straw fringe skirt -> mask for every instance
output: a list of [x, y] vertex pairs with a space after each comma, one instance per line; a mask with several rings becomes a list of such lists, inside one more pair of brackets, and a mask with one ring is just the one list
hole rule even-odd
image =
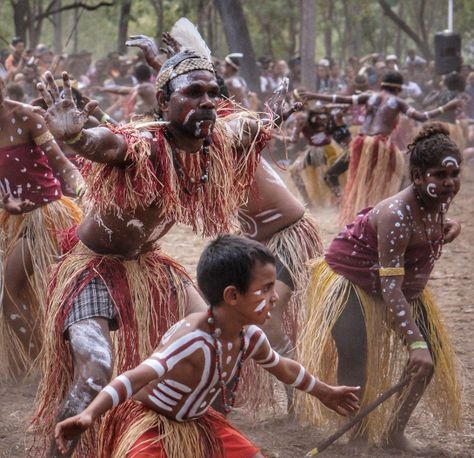
[[[391, 328], [385, 306], [381, 298], [368, 294], [345, 278], [331, 270], [324, 259], [320, 258], [313, 263], [310, 282], [307, 294], [307, 310], [306, 325], [299, 340], [297, 350], [297, 360], [311, 372], [327, 383], [337, 384], [337, 352], [332, 336], [332, 331], [347, 302], [351, 288], [354, 288], [362, 305], [367, 334], [367, 345], [366, 388], [361, 404], [361, 409], [371, 402], [400, 378], [406, 362], [406, 350], [401, 340]], [[461, 390], [456, 374], [456, 358], [445, 329], [441, 321], [441, 314], [430, 293], [425, 289], [420, 299], [411, 302], [412, 312], [415, 318], [420, 315], [420, 305], [424, 306], [428, 320], [427, 331], [432, 348], [435, 370], [433, 378], [424, 396], [426, 409], [432, 413], [434, 418], [440, 419], [447, 429], [459, 428], [461, 421]], [[395, 397], [381, 405], [364, 420], [359, 430], [367, 434], [369, 439], [375, 442], [385, 435], [389, 429], [395, 407]], [[297, 414], [301, 420], [319, 426], [338, 421], [337, 416], [325, 408], [316, 399], [298, 392], [296, 406]]]
[[[315, 220], [306, 213], [300, 220], [276, 233], [269, 239], [263, 242], [269, 249], [281, 262], [290, 274], [295, 287], [290, 300], [283, 316], [284, 331], [294, 343], [305, 320], [305, 312], [304, 293], [309, 280], [309, 273], [308, 262], [321, 254], [323, 247]], [[250, 360], [242, 367], [243, 381], [240, 393], [241, 401], [251, 408], [253, 412], [262, 409], [275, 407], [277, 402], [275, 395], [275, 381], [274, 377]]]
[[359, 210], [374, 206], [384, 199], [398, 192], [401, 186], [405, 169], [405, 159], [403, 155], [390, 139], [384, 136], [371, 136], [359, 135], [352, 140], [350, 147], [350, 161], [347, 181], [342, 198], [340, 218], [340, 224], [350, 223], [354, 218]]
[[[15, 374], [31, 371], [35, 365], [27, 349], [23, 347], [8, 323], [8, 319], [1, 309], [4, 295], [9, 293], [5, 291], [4, 276], [7, 258], [20, 241], [24, 242], [31, 255], [33, 273], [28, 279], [27, 287], [22, 295], [31, 308], [28, 312], [34, 319], [35, 331], [41, 339], [44, 328], [44, 317], [46, 306], [46, 293], [49, 280], [50, 268], [58, 259], [60, 252], [59, 233], [72, 225], [79, 223], [82, 216], [81, 211], [74, 202], [66, 197], [60, 199], [33, 211], [18, 215], [13, 215], [0, 209], [0, 378], [0, 382], [12, 378]], [[23, 304], [16, 304], [18, 310], [22, 310]]]
[[[60, 404], [67, 394], [73, 379], [74, 368], [68, 342], [63, 338], [64, 324], [70, 312], [74, 299], [92, 278], [99, 277], [106, 285], [117, 313], [118, 330], [112, 334], [113, 353], [115, 372], [120, 373], [135, 367], [150, 355], [157, 346], [163, 334], [173, 324], [183, 317], [187, 298], [186, 287], [190, 282], [184, 268], [157, 248], [141, 255], [137, 259], [125, 260], [117, 256], [103, 256], [95, 254], [76, 239], [75, 230], [70, 230], [69, 252], [58, 265], [53, 274], [49, 292], [46, 325], [46, 336], [42, 360], [43, 377], [40, 384], [36, 402], [36, 413], [35, 420], [39, 441], [51, 437]], [[78, 457], [96, 457], [96, 444], [95, 431], [83, 435], [76, 453]]]

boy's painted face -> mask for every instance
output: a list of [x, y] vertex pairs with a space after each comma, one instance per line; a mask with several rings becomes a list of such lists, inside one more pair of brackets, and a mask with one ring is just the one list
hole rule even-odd
[[244, 315], [248, 324], [253, 324], [262, 325], [271, 315], [271, 310], [278, 298], [275, 288], [276, 276], [276, 270], [275, 265], [270, 263], [262, 264], [257, 262], [252, 271], [252, 279], [248, 291], [243, 294], [239, 294], [239, 303], [237, 306], [242, 315]]
[[421, 184], [420, 188], [423, 193], [430, 198], [438, 200], [442, 203], [450, 203], [460, 189], [460, 168], [459, 159], [455, 156], [447, 155], [442, 158], [437, 166], [429, 168], [421, 178], [420, 183]]

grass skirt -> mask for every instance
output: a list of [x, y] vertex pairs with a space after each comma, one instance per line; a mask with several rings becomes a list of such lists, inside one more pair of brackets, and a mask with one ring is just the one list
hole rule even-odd
[[384, 199], [398, 192], [401, 186], [405, 169], [405, 157], [390, 139], [384, 136], [373, 136], [359, 135], [352, 140], [350, 147], [350, 159], [347, 182], [345, 186], [341, 204], [340, 223], [345, 224], [350, 223], [359, 211], [365, 208], [374, 206]]
[[[295, 288], [283, 316], [283, 324], [285, 333], [289, 336], [293, 343], [295, 342], [299, 331], [304, 323], [306, 312], [304, 300], [304, 292], [308, 284], [310, 273], [308, 265], [309, 261], [321, 255], [323, 248], [316, 222], [306, 213], [300, 220], [276, 233], [270, 239], [262, 241], [274, 255], [278, 257], [290, 274]], [[269, 408], [276, 406], [275, 389], [275, 378], [266, 371], [256, 365], [252, 360], [248, 360], [242, 369], [242, 375], [244, 380], [241, 385], [240, 395], [243, 402], [253, 409], [257, 407]]]
[[134, 446], [143, 434], [152, 429], [156, 429], [157, 433], [152, 442], [161, 442], [168, 458], [182, 458], [186, 457], [201, 458], [225, 458], [223, 447], [218, 435], [214, 432], [213, 423], [220, 422], [230, 426], [223, 416], [210, 409], [206, 415], [194, 421], [182, 422], [172, 421], [137, 402], [133, 400], [129, 400], [112, 411], [105, 416], [100, 428], [98, 450], [95, 457], [100, 458], [134, 458]]
[[[309, 203], [314, 207], [327, 207], [336, 205], [336, 200], [334, 195], [324, 180], [324, 177], [328, 169], [342, 152], [342, 148], [333, 140], [330, 144], [322, 146], [308, 146], [289, 168], [291, 174], [294, 180], [300, 180], [302, 185], [305, 189]], [[306, 198], [306, 196], [301, 197]]]
[[[32, 274], [28, 279], [27, 287], [23, 294], [31, 308], [29, 312], [35, 320], [35, 328], [38, 332], [40, 339], [44, 328], [44, 317], [46, 306], [46, 293], [49, 280], [50, 268], [58, 259], [61, 252], [58, 237], [59, 232], [64, 230], [74, 224], [79, 223], [82, 216], [80, 209], [68, 198], [64, 197], [48, 204], [30, 212], [18, 215], [14, 215], [0, 209], [0, 309], [4, 294], [8, 294], [4, 289], [4, 269], [9, 255], [21, 239], [25, 242], [31, 255], [33, 270]], [[21, 373], [29, 371], [33, 368], [34, 364], [28, 352], [15, 335], [2, 311], [0, 315], [0, 381], [12, 378], [15, 373]], [[20, 311], [23, 304], [17, 304]]]
[[[365, 392], [361, 404], [361, 409], [400, 379], [406, 360], [407, 351], [401, 339], [394, 333], [389, 324], [387, 309], [381, 298], [369, 294], [332, 270], [321, 257], [313, 263], [307, 298], [307, 315], [305, 328], [298, 343], [298, 361], [319, 378], [330, 384], [337, 384], [337, 352], [332, 336], [332, 330], [347, 302], [351, 287], [355, 288], [363, 309], [367, 333], [367, 380]], [[436, 362], [434, 376], [423, 398], [427, 400], [423, 406], [436, 418], [441, 419], [446, 429], [458, 428], [461, 422], [461, 391], [456, 375], [455, 355], [444, 327], [441, 322], [440, 312], [426, 288], [419, 299], [411, 302], [412, 312], [415, 318], [419, 312], [420, 301], [425, 308], [428, 319], [427, 330], [432, 347], [433, 358]], [[360, 431], [367, 433], [369, 440], [376, 442], [386, 434], [394, 417], [395, 403], [396, 399], [393, 397], [381, 405], [363, 420]], [[301, 420], [320, 426], [341, 420], [314, 398], [302, 393], [297, 394], [296, 411]]]
[[[53, 273], [49, 291], [46, 327], [48, 337], [45, 341], [42, 362], [43, 375], [37, 396], [35, 421], [38, 434], [44, 440], [51, 437], [60, 404], [67, 394], [72, 382], [74, 373], [73, 363], [68, 342], [64, 339], [63, 326], [75, 298], [91, 278], [100, 277], [107, 287], [117, 312], [118, 329], [112, 336], [115, 373], [121, 373], [137, 366], [153, 352], [165, 331], [184, 316], [184, 310], [187, 296], [185, 289], [189, 279], [183, 267], [163, 253], [157, 248], [142, 254], [136, 259], [126, 260], [117, 256], [98, 255], [79, 242], [73, 227], [64, 242], [65, 248], [70, 250], [58, 265]], [[76, 455], [81, 457], [96, 456], [96, 442], [91, 432], [82, 436]], [[83, 271], [88, 273], [80, 278]]]

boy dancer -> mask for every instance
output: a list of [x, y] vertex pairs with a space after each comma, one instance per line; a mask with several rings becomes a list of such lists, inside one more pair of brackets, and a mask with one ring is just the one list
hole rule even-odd
[[[271, 347], [263, 331], [254, 324], [262, 325], [270, 316], [270, 309], [278, 298], [275, 288], [276, 277], [275, 258], [265, 247], [257, 242], [238, 236], [227, 235], [214, 240], [203, 252], [197, 268], [199, 286], [210, 305], [209, 310], [191, 314], [172, 327], [163, 337], [156, 351], [139, 366], [119, 376], [103, 389], [89, 407], [80, 414], [60, 422], [54, 431], [60, 452], [67, 453], [66, 441], [85, 430], [102, 414], [133, 396], [134, 400], [129, 401], [110, 414], [101, 426], [109, 434], [100, 445], [98, 456], [146, 456], [176, 458], [185, 456], [240, 457], [262, 457], [258, 449], [209, 407], [217, 396], [221, 396], [225, 411], [229, 412], [233, 406], [242, 364], [247, 358], [251, 358], [284, 383], [306, 392], [319, 399], [324, 405], [342, 415], [352, 413], [358, 409], [357, 387], [334, 387], [317, 380], [298, 363], [280, 356]], [[222, 388], [235, 377], [235, 382], [230, 398]]]

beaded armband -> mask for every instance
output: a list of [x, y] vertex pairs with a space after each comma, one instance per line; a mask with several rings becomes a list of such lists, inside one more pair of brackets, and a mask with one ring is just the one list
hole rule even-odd
[[389, 276], [401, 276], [405, 275], [405, 271], [404, 267], [381, 267], [379, 270], [379, 275], [380, 277]]
[[411, 350], [424, 349], [428, 349], [428, 346], [426, 342], [424, 341], [414, 341], [409, 345], [409, 349]]
[[62, 141], [66, 144], [71, 145], [76, 143], [81, 139], [83, 132], [83, 130], [82, 129], [79, 133], [70, 139]]
[[54, 138], [52, 134], [48, 131], [47, 131], [42, 134], [38, 136], [33, 138], [34, 143], [38, 146], [41, 146], [46, 143], [50, 141], [54, 140]]

